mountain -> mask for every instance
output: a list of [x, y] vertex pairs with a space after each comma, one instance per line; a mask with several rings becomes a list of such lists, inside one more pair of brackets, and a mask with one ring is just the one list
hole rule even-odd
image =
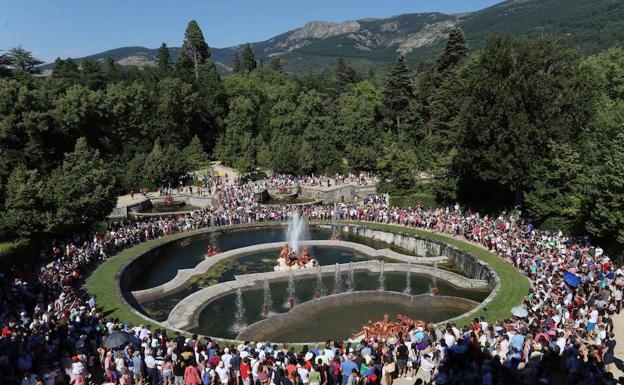
[[[476, 49], [482, 46], [489, 33], [505, 33], [520, 37], [534, 37], [543, 35], [562, 36], [570, 46], [579, 48], [584, 53], [591, 54], [612, 46], [624, 44], [624, 0], [509, 0], [476, 12], [457, 15], [434, 13], [405, 14], [384, 19], [371, 19], [351, 20], [340, 23], [313, 21], [296, 30], [289, 31], [265, 41], [252, 43], [254, 54], [262, 62], [269, 62], [273, 56], [279, 56], [285, 69], [294, 73], [319, 72], [334, 65], [338, 56], [349, 58], [352, 64], [362, 70], [384, 68], [394, 61], [398, 52], [405, 53], [411, 63], [417, 63], [434, 57], [441, 52], [451, 29], [458, 25], [464, 30], [471, 48]], [[103, 62], [107, 57], [111, 57], [123, 65], [136, 65], [141, 66], [154, 64], [158, 50], [141, 47], [123, 47], [76, 59], [77, 63], [86, 58], [93, 58]], [[213, 59], [222, 73], [230, 72], [233, 54], [242, 52], [244, 45], [223, 48], [211, 48]], [[180, 49], [173, 46], [170, 50], [172, 58], [176, 58]], [[52, 69], [54, 64], [45, 64], [42, 69]]]

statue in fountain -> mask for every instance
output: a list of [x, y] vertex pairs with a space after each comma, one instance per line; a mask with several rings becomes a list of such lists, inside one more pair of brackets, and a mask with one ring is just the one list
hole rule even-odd
[[281, 249], [279, 256], [277, 260], [277, 264], [274, 268], [275, 271], [282, 271], [293, 268], [296, 269], [309, 268], [316, 267], [319, 263], [314, 259], [311, 256], [308, 248], [304, 248], [302, 252], [298, 254], [287, 244]]
[[209, 244], [206, 253], [206, 257], [212, 257], [218, 254], [219, 252], [218, 248], [214, 246], [211, 244]]
[[309, 250], [305, 248], [300, 252], [300, 241], [306, 238], [308, 233], [308, 228], [305, 215], [299, 212], [294, 212], [292, 217], [289, 220], [286, 236], [288, 242], [281, 250], [277, 260], [277, 264], [274, 268], [275, 271], [282, 271], [293, 268], [300, 269], [314, 267], [318, 265], [317, 261], [311, 257]]
[[390, 321], [389, 314], [385, 314], [382, 320], [374, 322], [370, 320], [362, 328], [359, 332], [353, 334], [353, 340], [369, 340], [373, 338], [384, 339], [392, 337], [396, 335], [400, 332], [405, 336], [412, 330], [416, 328], [427, 328], [433, 325], [420, 320], [414, 320], [408, 317], [401, 315], [397, 315], [398, 322]]

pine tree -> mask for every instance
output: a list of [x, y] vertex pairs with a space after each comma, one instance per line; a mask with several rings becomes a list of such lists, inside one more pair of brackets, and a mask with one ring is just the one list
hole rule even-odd
[[171, 64], [170, 63], [170, 53], [166, 43], [163, 42], [160, 47], [158, 51], [157, 62], [157, 66], [159, 70], [162, 74], [166, 74], [169, 72]]
[[232, 64], [233, 72], [233, 73], [237, 74], [241, 72], [241, 61], [240, 57], [238, 53], [235, 53]]
[[450, 31], [448, 41], [444, 51], [437, 61], [437, 69], [439, 73], [444, 73], [453, 70], [467, 58], [469, 53], [469, 49], [463, 32], [461, 28], [456, 28]]
[[273, 70], [278, 72], [282, 72], [283, 70], [281, 59], [280, 60], [279, 56], [273, 56], [269, 65], [269, 68]]
[[82, 61], [81, 66], [80, 76], [82, 81], [84, 85], [93, 90], [97, 90], [103, 88], [105, 84], [104, 74], [100, 65], [95, 59], [86, 59]]
[[77, 64], [70, 58], [63, 60], [61, 58], [57, 58], [54, 63], [55, 64], [54, 68], [52, 72], [52, 77], [56, 79], [62, 79], [66, 82], [72, 83], [78, 79], [79, 75], [79, 69]]
[[335, 70], [336, 74], [336, 87], [335, 91], [336, 97], [340, 95], [349, 85], [357, 83], [361, 80], [361, 76], [347, 63], [343, 57], [339, 57], [337, 61]]
[[195, 20], [191, 20], [188, 25], [185, 34], [184, 42], [182, 46], [178, 60], [176, 64], [178, 70], [183, 74], [192, 74], [195, 78], [199, 78], [199, 67], [207, 61], [210, 57], [211, 53], [207, 43], [205, 42], [203, 34], [198, 24]]
[[241, 63], [241, 68], [243, 72], [249, 73], [257, 68], [257, 64], [250, 44], [247, 43], [243, 51]]
[[122, 80], [124, 75], [124, 71], [121, 65], [116, 62], [112, 57], [107, 57], [106, 71], [105, 75], [108, 81], [116, 82]]
[[400, 131], [401, 114], [406, 110], [413, 95], [413, 87], [408, 66], [404, 55], [400, 54], [396, 62], [387, 79], [383, 92], [383, 98], [384, 104], [396, 125], [397, 132]]

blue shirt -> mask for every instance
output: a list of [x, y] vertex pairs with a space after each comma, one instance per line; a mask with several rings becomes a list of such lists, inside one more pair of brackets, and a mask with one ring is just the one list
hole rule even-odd
[[515, 334], [511, 339], [511, 345], [519, 351], [521, 351], [524, 343], [525, 338], [523, 335], [519, 334]]
[[347, 360], [342, 363], [341, 368], [341, 369], [343, 376], [349, 376], [355, 368], [356, 371], [357, 369], [357, 365], [354, 361], [350, 360]]

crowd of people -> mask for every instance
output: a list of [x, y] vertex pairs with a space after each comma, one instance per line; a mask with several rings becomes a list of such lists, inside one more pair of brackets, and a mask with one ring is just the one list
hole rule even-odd
[[356, 184], [359, 186], [374, 185], [377, 180], [373, 173], [366, 172], [361, 172], [357, 174], [350, 173], [345, 175], [343, 174], [336, 174], [328, 176], [323, 175], [317, 176], [313, 175], [305, 176], [297, 176], [289, 174], [272, 174], [268, 175], [265, 182], [267, 187], [274, 188], [284, 187], [305, 186], [313, 186], [328, 187], [349, 184]]
[[[402, 209], [390, 207], [386, 196], [371, 196], [362, 204], [316, 205], [302, 208], [292, 205], [263, 206], [253, 202], [249, 187], [221, 187], [223, 205], [180, 216], [126, 222], [113, 226], [104, 234], [78, 235], [69, 240], [50, 245], [53, 261], [45, 265], [27, 266], [0, 277], [0, 321], [3, 327], [0, 337], [0, 384], [77, 384], [110, 382], [115, 384], [256, 385], [308, 385], [313, 379], [321, 385], [391, 385], [395, 378], [405, 378], [416, 384], [539, 384], [559, 375], [568, 384], [616, 384], [611, 373], [615, 361], [614, 352], [613, 316], [621, 310], [624, 272], [598, 248], [591, 247], [585, 239], [572, 239], [561, 233], [539, 231], [517, 215], [484, 216], [470, 211], [462, 212], [458, 206], [429, 210], [418, 208]], [[523, 303], [527, 315], [493, 322], [480, 318], [465, 326], [450, 324], [428, 330], [416, 329], [389, 339], [352, 342], [328, 341], [322, 346], [310, 346], [296, 352], [292, 347], [258, 343], [230, 345], [199, 336], [168, 335], [167, 331], [108, 318], [97, 306], [96, 298], [86, 298], [80, 285], [94, 265], [111, 257], [121, 249], [173, 233], [212, 226], [287, 220], [294, 210], [303, 210], [310, 220], [345, 220], [366, 221], [421, 228], [462, 238], [483, 246], [510, 262], [530, 279], [532, 286]], [[102, 344], [105, 336], [124, 330], [133, 336], [132, 342], [119, 349], [108, 349]], [[576, 282], [565, 280], [571, 273]]]

